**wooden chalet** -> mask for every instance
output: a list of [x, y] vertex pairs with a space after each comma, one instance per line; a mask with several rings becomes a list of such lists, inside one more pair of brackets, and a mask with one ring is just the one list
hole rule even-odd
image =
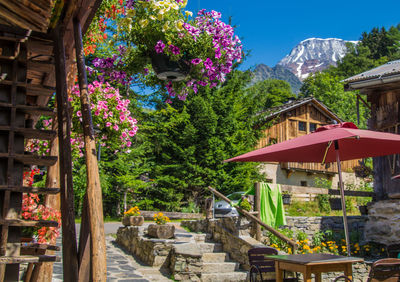
[[[268, 127], [264, 132], [264, 136], [259, 142], [257, 148], [262, 148], [266, 146], [288, 140], [311, 133], [321, 126], [342, 122], [343, 121], [323, 104], [313, 97], [309, 97], [295, 100], [290, 100], [282, 106], [272, 108], [260, 114], [264, 115], [263, 124], [268, 123]], [[287, 172], [287, 178], [297, 171], [302, 171], [311, 174], [320, 173], [325, 174], [330, 177], [337, 173], [337, 166], [333, 165], [323, 165], [316, 163], [305, 163], [288, 162], [284, 163], [280, 163], [280, 168]], [[346, 161], [342, 163], [342, 170], [346, 172], [353, 172], [352, 168], [358, 165], [358, 160]]]
[[[399, 107], [400, 101], [400, 60], [388, 62], [388, 63], [373, 69], [344, 80], [345, 84], [345, 90], [359, 90], [358, 99], [366, 105], [371, 111], [371, 116], [368, 122], [368, 128], [372, 130], [396, 133], [400, 133], [400, 111]], [[393, 155], [373, 158], [374, 173], [374, 188], [377, 200], [382, 200], [390, 198], [400, 198], [400, 180], [391, 178], [394, 176], [400, 174], [399, 155]], [[366, 95], [366, 102], [364, 99], [362, 95]]]
[[[52, 262], [61, 259], [52, 252], [58, 249], [55, 245], [21, 244], [21, 228], [29, 226], [57, 226], [58, 222], [25, 220], [21, 216], [22, 194], [26, 192], [44, 194], [47, 206], [61, 209], [62, 217], [62, 240], [64, 281], [106, 281], [105, 243], [102, 210], [101, 194], [88, 99], [83, 50], [81, 36], [88, 28], [102, 0], [32, 0], [28, 1], [16, 0], [0, 0], [0, 232], [0, 281], [19, 281], [19, 264], [29, 263], [27, 274], [24, 281], [51, 281], [52, 273]], [[84, 207], [79, 246], [77, 248], [74, 212], [74, 199], [72, 181], [70, 131], [71, 121], [68, 99], [68, 90], [78, 74], [81, 92], [82, 112], [85, 113], [84, 122], [86, 158], [88, 169], [87, 200]], [[23, 185], [23, 172], [29, 170], [33, 166], [48, 167], [47, 188], [34, 188]], [[52, 140], [50, 156], [38, 156], [24, 151], [25, 145], [31, 138]], [[33, 125], [41, 115], [53, 117], [53, 130], [36, 130]], [[46, 107], [48, 100], [56, 92], [56, 112]]]

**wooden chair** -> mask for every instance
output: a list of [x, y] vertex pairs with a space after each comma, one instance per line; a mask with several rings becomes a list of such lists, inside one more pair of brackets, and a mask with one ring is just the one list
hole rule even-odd
[[[263, 274], [270, 273], [275, 273], [275, 266], [274, 261], [268, 259], [264, 256], [269, 255], [276, 255], [279, 253], [276, 249], [269, 247], [263, 247], [261, 248], [253, 248], [248, 251], [248, 255], [250, 267], [250, 272], [249, 274], [250, 278], [250, 282], [260, 281], [275, 282], [275, 279], [263, 279]], [[298, 281], [298, 278], [284, 278], [283, 281], [286, 282], [293, 282]]]
[[[382, 259], [374, 262], [370, 270], [369, 275], [367, 282], [400, 282], [400, 259], [390, 258]], [[336, 282], [341, 280], [339, 279], [345, 279], [344, 281], [349, 282], [353, 281], [345, 276], [339, 276], [333, 281]]]

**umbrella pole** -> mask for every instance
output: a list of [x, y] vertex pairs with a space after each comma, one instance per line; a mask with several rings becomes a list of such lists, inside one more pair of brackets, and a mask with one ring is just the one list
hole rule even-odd
[[351, 255], [350, 242], [348, 227], [346, 209], [345, 199], [344, 192], [344, 185], [342, 177], [341, 164], [339, 153], [339, 145], [337, 140], [335, 140], [335, 148], [336, 158], [338, 170], [340, 189], [341, 199], [343, 215], [343, 220], [345, 235], [346, 245], [348, 257], [349, 256]]

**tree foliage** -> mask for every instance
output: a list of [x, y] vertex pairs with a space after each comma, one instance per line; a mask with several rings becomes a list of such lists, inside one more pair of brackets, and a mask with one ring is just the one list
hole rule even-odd
[[199, 202], [207, 193], [204, 188], [210, 185], [226, 193], [246, 189], [252, 186], [255, 180], [260, 178], [256, 168], [256, 164], [248, 163], [223, 163], [224, 160], [254, 149], [260, 133], [253, 128], [252, 114], [258, 110], [246, 92], [246, 86], [249, 80], [249, 73], [236, 71], [220, 89], [208, 89], [188, 98], [185, 102], [175, 101], [170, 105], [158, 105], [159, 109], [149, 113], [139, 133], [150, 147], [148, 161], [152, 164], [149, 171], [149, 176], [153, 182], [147, 190], [147, 206], [151, 200], [154, 208], [170, 210], [179, 210], [182, 205], [182, 201], [194, 201]]

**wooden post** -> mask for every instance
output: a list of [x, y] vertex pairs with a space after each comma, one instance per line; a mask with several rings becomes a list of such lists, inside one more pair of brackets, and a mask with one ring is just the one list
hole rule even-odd
[[59, 150], [60, 180], [61, 213], [62, 215], [62, 237], [63, 259], [63, 275], [64, 281], [78, 281], [78, 262], [76, 240], [74, 200], [72, 177], [71, 142], [70, 143], [71, 121], [67, 90], [65, 55], [63, 36], [60, 32], [60, 27], [56, 27], [53, 34], [54, 38], [55, 66], [56, 74], [56, 94], [57, 106], [58, 128]]
[[[254, 209], [257, 213], [257, 217], [261, 222], [261, 213], [260, 215], [261, 209], [261, 205], [260, 190], [261, 186], [259, 182], [258, 182], [254, 184], [255, 191], [254, 202]], [[261, 231], [261, 227], [260, 225], [256, 223], [256, 232], [255, 234], [256, 240], [261, 241], [262, 234]]]
[[93, 128], [88, 91], [88, 86], [85, 65], [81, 29], [79, 19], [73, 18], [76, 55], [78, 70], [78, 78], [80, 90], [80, 96], [82, 112], [82, 119], [84, 136], [86, 164], [87, 170], [87, 202], [88, 222], [82, 222], [82, 225], [89, 223], [90, 237], [91, 247], [90, 245], [91, 271], [91, 277], [93, 281], [106, 281], [106, 248], [104, 230], [102, 196], [102, 191], [100, 186], [100, 182], [96, 152], [96, 147]]
[[[293, 254], [297, 250], [297, 246], [296, 242], [292, 240], [283, 234], [282, 234], [270, 226], [266, 224], [256, 217], [247, 211], [239, 207], [241, 206], [235, 206], [235, 208], [245, 216], [251, 220], [255, 221], [256, 222], [263, 227], [276, 236], [280, 239], [288, 243], [293, 249]], [[209, 186], [208, 189], [214, 194], [220, 198], [228, 203], [231, 203], [231, 200], [226, 197], [222, 194], [213, 188]]]

